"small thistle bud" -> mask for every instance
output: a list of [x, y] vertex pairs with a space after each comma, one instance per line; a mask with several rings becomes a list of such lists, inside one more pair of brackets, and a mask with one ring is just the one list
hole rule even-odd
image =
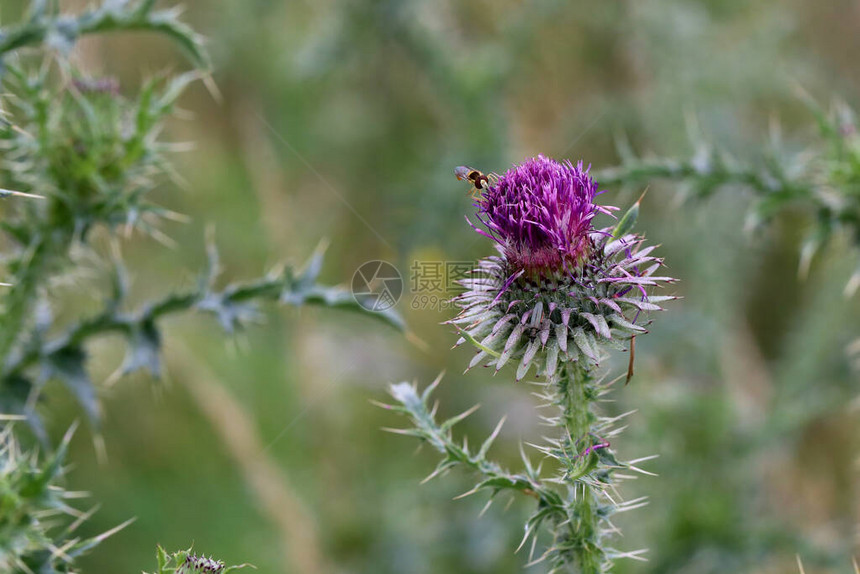
[[81, 77], [73, 80], [72, 84], [75, 89], [84, 94], [106, 94], [112, 96], [118, 96], [120, 93], [120, 84], [118, 80], [112, 77], [90, 78]]
[[177, 571], [177, 574], [220, 574], [225, 570], [225, 563], [213, 559], [189, 553], [185, 557], [184, 561]]
[[599, 213], [610, 214], [618, 208], [595, 205], [598, 187], [581, 162], [576, 165], [539, 156], [510, 169], [487, 188], [477, 200], [477, 232], [496, 241], [500, 255], [483, 259], [470, 276], [460, 282], [466, 291], [454, 300], [462, 311], [452, 322], [464, 336], [458, 344], [469, 340], [480, 349], [470, 367], [486, 361], [498, 371], [511, 360], [518, 361], [517, 380], [523, 378], [534, 363], [542, 376], [551, 377], [560, 361], [581, 361], [585, 366], [599, 363], [603, 344], [621, 346], [620, 341], [645, 331], [643, 312], [660, 310], [659, 302], [673, 298], [649, 296], [646, 289], [673, 279], [656, 275], [663, 261], [651, 255], [654, 247], [643, 248], [643, 238], [629, 232], [632, 217], [625, 216], [616, 228], [595, 229], [592, 219]]
[[169, 554], [160, 545], [157, 549], [158, 571], [154, 574], [226, 574], [250, 566], [248, 563], [236, 566], [227, 566], [224, 562], [208, 557], [197, 555], [190, 549]]

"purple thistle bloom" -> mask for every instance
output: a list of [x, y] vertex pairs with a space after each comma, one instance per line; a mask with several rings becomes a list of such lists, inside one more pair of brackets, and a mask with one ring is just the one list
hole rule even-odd
[[476, 205], [479, 209], [477, 217], [486, 227], [487, 231], [476, 228], [478, 232], [497, 241], [513, 271], [525, 270], [529, 276], [551, 276], [563, 271], [571, 273], [586, 261], [591, 245], [592, 219], [599, 212], [609, 211], [592, 203], [597, 193], [597, 185], [580, 162], [575, 167], [569, 160], [561, 163], [540, 155], [513, 168], [497, 179], [480, 197]]
[[663, 261], [651, 254], [655, 247], [642, 247], [644, 239], [628, 232], [638, 211], [638, 203], [616, 228], [595, 229], [593, 219], [599, 213], [610, 213], [617, 208], [594, 205], [598, 187], [581, 162], [576, 165], [539, 156], [514, 167], [486, 188], [476, 203], [477, 217], [486, 229], [472, 225], [478, 232], [496, 242], [500, 255], [482, 260], [474, 273], [460, 282], [467, 290], [455, 300], [462, 312], [449, 322], [457, 326], [462, 336], [460, 343], [469, 341], [479, 349], [469, 367], [486, 362], [498, 370], [511, 361], [518, 363], [517, 379], [522, 379], [533, 365], [544, 376], [553, 377], [559, 364], [570, 360], [595, 365], [601, 360], [604, 346], [624, 348], [621, 342], [645, 331], [644, 313], [661, 309], [659, 303], [672, 300], [672, 296], [653, 297], [647, 290], [674, 280], [657, 274]]

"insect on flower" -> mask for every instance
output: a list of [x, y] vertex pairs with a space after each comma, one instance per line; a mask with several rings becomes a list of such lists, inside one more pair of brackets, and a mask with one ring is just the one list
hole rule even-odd
[[489, 177], [480, 171], [468, 166], [459, 166], [455, 168], [454, 173], [458, 180], [471, 182], [475, 188], [472, 190], [473, 198], [476, 193], [488, 187], [490, 183]]

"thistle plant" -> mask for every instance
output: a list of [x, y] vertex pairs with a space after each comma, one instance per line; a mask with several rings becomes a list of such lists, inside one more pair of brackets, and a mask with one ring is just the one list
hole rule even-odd
[[[158, 379], [163, 338], [160, 320], [172, 314], [197, 311], [213, 315], [227, 332], [232, 332], [259, 318], [263, 301], [292, 306], [314, 304], [367, 313], [347, 289], [318, 283], [324, 252], [320, 248], [303, 268], [285, 264], [258, 278], [224, 285], [215, 241], [209, 241], [208, 264], [193, 287], [181, 287], [135, 309], [129, 309], [129, 280], [121, 255], [123, 243], [141, 235], [169, 245], [172, 241], [162, 229], [165, 221], [184, 218], [150, 200], [151, 193], [175, 179], [169, 156], [179, 148], [163, 136], [178, 99], [193, 81], [208, 80], [209, 63], [200, 37], [180, 20], [180, 10], [155, 10], [155, 0], [108, 0], [77, 15], [62, 14], [58, 2], [34, 0], [23, 21], [0, 29], [0, 199], [5, 200], [1, 230], [4, 236], [0, 300], [0, 571], [30, 573], [74, 572], [76, 558], [116, 530], [88, 539], [72, 538], [73, 530], [90, 515], [76, 511], [65, 501], [75, 493], [65, 493], [58, 484], [70, 433], [55, 450], [42, 423], [46, 385], [53, 380], [64, 384], [80, 402], [94, 431], [99, 432], [100, 412], [99, 387], [90, 377], [89, 361], [94, 340], [107, 336], [120, 337], [128, 346], [116, 379], [142, 369]], [[130, 91], [111, 78], [93, 77], [69, 58], [77, 40], [84, 35], [128, 30], [156, 32], [180, 45], [193, 63], [192, 71], [144, 81], [139, 91]], [[99, 275], [105, 288], [75, 295], [90, 295], [100, 307], [95, 313], [82, 313], [69, 303], [64, 287], [84, 271]], [[160, 550], [160, 572], [229, 572], [221, 563], [183, 553], [169, 557]], [[11, 427], [10, 420], [25, 420], [48, 454], [43, 458], [21, 452], [20, 444], [33, 442], [23, 426]], [[399, 328], [404, 325], [394, 311], [369, 314]], [[62, 515], [75, 519], [63, 529]]]
[[612, 383], [600, 369], [609, 348], [632, 349], [634, 336], [646, 333], [646, 314], [674, 297], [650, 295], [647, 290], [673, 281], [657, 274], [662, 263], [632, 230], [638, 211], [638, 202], [612, 227], [596, 228], [593, 221], [598, 214], [611, 214], [615, 209], [594, 204], [599, 188], [582, 164], [561, 163], [539, 155], [515, 167], [493, 181], [477, 199], [477, 232], [495, 241], [499, 255], [486, 258], [462, 284], [466, 291], [456, 298], [461, 313], [449, 322], [463, 335], [457, 344], [468, 342], [477, 348], [469, 367], [484, 364], [499, 371], [509, 363], [516, 365], [515, 380], [523, 380], [534, 367], [544, 404], [552, 412], [541, 417], [553, 430], [544, 444], [533, 445], [549, 464], [534, 466], [523, 452], [524, 471], [511, 473], [486, 457], [502, 423], [476, 452], [454, 440], [451, 429], [471, 411], [439, 423], [428, 401], [438, 381], [420, 394], [414, 386], [403, 382], [390, 388], [398, 404], [385, 406], [410, 417], [415, 427], [396, 431], [423, 439], [445, 456], [430, 477], [462, 465], [478, 473], [481, 480], [468, 494], [486, 490], [492, 498], [503, 491], [517, 491], [537, 499], [537, 507], [525, 526], [524, 544], [531, 539], [532, 557], [543, 529], [550, 533], [551, 541], [536, 560], [547, 560], [554, 572], [607, 572], [615, 558], [638, 558], [641, 552], [625, 552], [611, 547], [612, 515], [644, 505], [643, 499], [620, 502], [615, 485], [639, 471], [636, 461], [618, 461], [609, 441], [621, 431], [616, 425], [625, 415], [607, 418], [595, 408]]
[[[1, 30], [0, 55], [3, 60], [0, 135], [0, 186], [27, 195], [8, 204], [1, 228], [9, 241], [4, 257], [3, 281], [10, 284], [0, 299], [0, 397], [5, 413], [25, 415], [44, 442], [45, 437], [33, 409], [46, 380], [60, 379], [70, 387], [94, 422], [98, 420], [98, 406], [84, 366], [87, 355], [80, 342], [56, 346], [48, 337], [58, 329], [53, 308], [57, 284], [81, 268], [81, 260], [101, 260], [114, 269], [114, 292], [109, 295], [105, 313], [121, 311], [124, 281], [121, 262], [95, 248], [96, 238], [106, 231], [114, 245], [137, 230], [164, 240], [159, 221], [175, 214], [150, 202], [146, 196], [169, 180], [170, 168], [165, 154], [172, 148], [158, 136], [181, 93], [204, 70], [146, 82], [138, 94], [129, 96], [114, 79], [91, 77], [68, 59], [77, 39], [86, 34], [135, 29], [161, 33], [179, 42], [199, 66], [207, 65], [200, 38], [178, 19], [178, 12], [155, 10], [153, 1], [137, 2], [108, 2], [77, 15], [62, 14], [55, 2], [33, 2], [25, 20]], [[85, 320], [70, 330], [91, 333], [94, 321]], [[139, 334], [129, 332], [131, 340], [140, 340]]]
[[[213, 314], [229, 333], [259, 316], [257, 301], [268, 300], [288, 305], [318, 304], [364, 312], [355, 299], [342, 287], [324, 287], [316, 282], [322, 267], [322, 249], [315, 254], [304, 269], [283, 265], [261, 278], [225, 286], [219, 285], [220, 265], [214, 244], [209, 245], [209, 264], [196, 287], [171, 293], [134, 311], [124, 308], [130, 282], [119, 254], [121, 242], [138, 233], [166, 243], [171, 241], [161, 229], [164, 220], [181, 217], [149, 200], [151, 192], [171, 182], [173, 170], [168, 157], [175, 147], [161, 135], [178, 99], [190, 83], [206, 76], [206, 69], [146, 81], [138, 93], [129, 97], [115, 79], [93, 78], [73, 66], [66, 55], [82, 34], [132, 29], [159, 32], [178, 42], [201, 67], [208, 62], [199, 36], [178, 20], [177, 10], [155, 11], [152, 0], [108, 2], [78, 16], [61, 15], [55, 6], [35, 1], [26, 21], [3, 30], [0, 54], [5, 54], [2, 76], [4, 117], [0, 125], [0, 186], [12, 197], [1, 226], [12, 246], [4, 254], [3, 282], [11, 285], [0, 295], [0, 405], [6, 414], [24, 415], [44, 441], [45, 437], [34, 410], [45, 382], [55, 378], [65, 383], [75, 394], [94, 424], [99, 421], [96, 390], [87, 374], [87, 343], [104, 335], [120, 335], [129, 347], [120, 375], [143, 369], [158, 377], [162, 336], [157, 322], [166, 315], [195, 310]], [[56, 318], [58, 284], [79, 272], [82, 262], [98, 261], [96, 268], [109, 269], [102, 311], [62, 322]], [[399, 318], [392, 312], [371, 315], [402, 327]], [[113, 249], [100, 249], [100, 238], [107, 237]], [[57, 52], [58, 33], [63, 39]]]

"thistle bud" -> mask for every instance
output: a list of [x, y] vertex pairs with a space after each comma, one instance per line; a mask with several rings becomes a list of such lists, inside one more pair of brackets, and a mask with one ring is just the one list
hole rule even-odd
[[178, 574], [220, 574], [224, 572], [225, 568], [225, 564], [221, 561], [215, 560], [209, 557], [199, 556], [189, 552], [180, 566], [177, 571]]

